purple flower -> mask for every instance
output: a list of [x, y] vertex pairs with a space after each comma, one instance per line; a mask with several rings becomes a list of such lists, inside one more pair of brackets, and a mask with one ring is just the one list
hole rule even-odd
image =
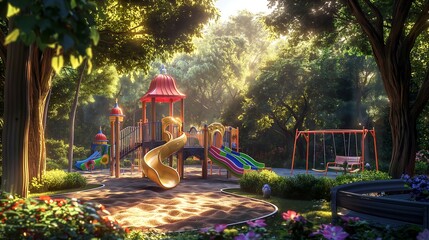
[[359, 217], [343, 216], [340, 218], [345, 222], [349, 223], [350, 222], [356, 222], [360, 221]]
[[201, 234], [202, 233], [206, 233], [210, 231], [208, 230], [212, 229], [209, 227], [204, 228], [200, 229]]
[[265, 227], [268, 225], [266, 224], [264, 219], [259, 219], [257, 220], [256, 220], [252, 222], [253, 221], [248, 221], [247, 224], [251, 227]]
[[256, 240], [260, 239], [261, 236], [252, 231], [247, 232], [249, 233], [244, 234], [242, 233], [234, 238], [234, 240]]
[[417, 235], [416, 239], [419, 240], [428, 240], [429, 238], [429, 230], [427, 229], [425, 229]]
[[223, 231], [227, 228], [227, 225], [225, 224], [217, 224], [219, 225], [215, 225], [214, 230], [218, 233], [222, 232]]
[[347, 232], [343, 231], [343, 228], [339, 226], [334, 226], [331, 224], [322, 224], [320, 229], [312, 234], [316, 235], [319, 234], [323, 235], [326, 239], [331, 240], [342, 240], [346, 239], [349, 234]]

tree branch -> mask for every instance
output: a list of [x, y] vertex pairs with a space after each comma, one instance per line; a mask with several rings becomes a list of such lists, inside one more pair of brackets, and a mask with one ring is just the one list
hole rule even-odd
[[379, 35], [383, 36], [383, 17], [379, 9], [369, 0], [364, 0], [365, 3], [370, 9], [375, 16], [376, 17], [375, 24], [375, 29], [378, 33]]
[[373, 50], [375, 59], [377, 60], [381, 59], [384, 55], [384, 41], [382, 33], [380, 34], [365, 15], [361, 7], [358, 2], [358, 0], [343, 0], [348, 7], [351, 12], [355, 17], [357, 21], [362, 28], [364, 32], [368, 37]]
[[426, 1], [426, 4], [425, 4], [423, 9], [417, 18], [416, 22], [415, 23], [406, 38], [406, 43], [407, 51], [411, 51], [413, 47], [418, 36], [425, 30], [429, 27], [429, 21], [428, 23], [429, 17], [429, 1]]
[[429, 100], [429, 93], [428, 95], [429, 89], [429, 67], [428, 65], [426, 72], [425, 77], [417, 95], [416, 99], [411, 108], [411, 112], [412, 116], [417, 117], [423, 110], [426, 104]]
[[386, 42], [386, 45], [393, 55], [397, 52], [397, 48], [402, 45], [398, 43], [401, 41], [404, 31], [405, 25], [412, 3], [412, 1], [408, 0], [396, 0], [395, 2], [394, 0], [394, 5], [392, 15], [392, 24], [390, 33], [388, 38]]

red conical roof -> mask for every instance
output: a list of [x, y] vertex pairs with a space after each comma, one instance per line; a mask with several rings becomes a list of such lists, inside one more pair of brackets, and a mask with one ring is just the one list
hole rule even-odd
[[101, 128], [100, 129], [98, 134], [96, 134], [94, 141], [95, 142], [108, 142], [106, 135], [103, 134]]
[[145, 95], [139, 100], [142, 102], [151, 102], [154, 97], [156, 102], [171, 102], [169, 101], [175, 102], [180, 100], [186, 98], [186, 95], [182, 93], [178, 90], [176, 86], [175, 79], [169, 75], [165, 74], [158, 74], [151, 82], [149, 89]]
[[113, 107], [110, 113], [110, 116], [124, 116], [121, 108], [119, 107], [118, 102], [116, 102], [114, 108]]

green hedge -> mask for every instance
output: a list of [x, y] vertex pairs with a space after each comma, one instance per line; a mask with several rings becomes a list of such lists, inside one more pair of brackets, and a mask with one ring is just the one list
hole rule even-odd
[[372, 171], [366, 171], [356, 174], [345, 174], [339, 175], [334, 179], [326, 177], [318, 177], [308, 174], [300, 174], [289, 177], [278, 176], [274, 171], [264, 170], [259, 172], [253, 171], [245, 173], [239, 180], [240, 187], [243, 191], [256, 194], [262, 194], [262, 188], [264, 184], [268, 184], [271, 188], [272, 195], [284, 198], [305, 200], [320, 199], [330, 200], [330, 192], [331, 188], [338, 185], [361, 181], [379, 180], [390, 179], [387, 173]]
[[30, 193], [37, 193], [49, 191], [54, 191], [68, 189], [84, 187], [87, 185], [87, 179], [80, 174], [75, 172], [70, 173], [64, 172], [66, 171], [55, 169], [57, 170], [53, 170], [47, 171], [40, 181], [35, 178], [31, 181], [30, 188]]

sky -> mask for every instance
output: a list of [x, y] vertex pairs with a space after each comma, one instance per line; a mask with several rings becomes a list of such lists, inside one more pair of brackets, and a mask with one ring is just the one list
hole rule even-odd
[[267, 0], [218, 0], [215, 4], [216, 7], [220, 9], [222, 19], [226, 19], [232, 15], [236, 15], [240, 10], [247, 10], [251, 12], [256, 13], [262, 12], [266, 13], [270, 12], [267, 6], [268, 2]]

